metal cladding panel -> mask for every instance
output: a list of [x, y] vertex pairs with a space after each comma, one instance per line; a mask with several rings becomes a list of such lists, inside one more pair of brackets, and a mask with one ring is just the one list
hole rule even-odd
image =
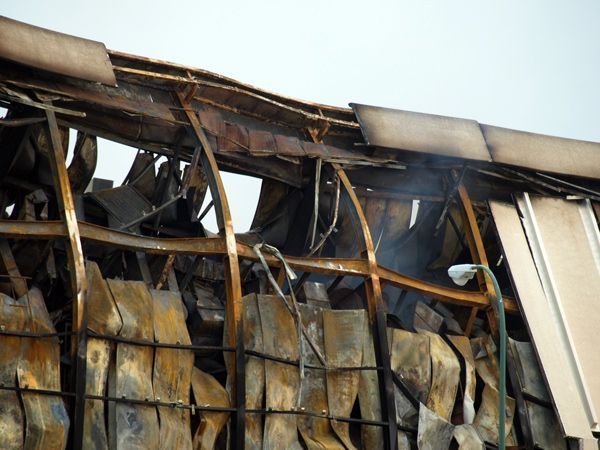
[[368, 145], [435, 154], [443, 156], [490, 162], [491, 157], [477, 121], [420, 113], [350, 103], [350, 105], [355, 112], [365, 140]]
[[600, 143], [589, 142], [543, 135], [492, 126], [481, 124], [481, 128], [494, 162], [528, 168], [536, 170], [590, 178], [600, 178]]
[[543, 286], [547, 298], [556, 305], [558, 324], [563, 339], [568, 343], [573, 371], [578, 376], [574, 379], [585, 397], [585, 405], [589, 420], [594, 431], [600, 431], [600, 378], [597, 374], [600, 370], [600, 355], [597, 350], [600, 343], [597, 333], [597, 325], [600, 321], [600, 311], [598, 307], [598, 294], [600, 287], [600, 235], [589, 201], [569, 201], [557, 198], [531, 196], [524, 194], [518, 200], [520, 210], [529, 223], [525, 230]]
[[99, 42], [73, 36], [45, 29], [0, 16], [0, 57], [17, 63], [51, 72], [91, 81], [99, 82], [107, 85], [116, 86], [116, 79], [104, 44]]
[[534, 261], [529, 249], [529, 245], [517, 210], [513, 205], [492, 201], [490, 205], [494, 221], [517, 295], [521, 311], [529, 329], [546, 380], [564, 432], [566, 436], [591, 439], [591, 424], [584, 407], [585, 399], [574, 381], [578, 374], [573, 374], [573, 367], [570, 362], [572, 354], [568, 344], [561, 334], [559, 324], [560, 314], [555, 305], [546, 296]]

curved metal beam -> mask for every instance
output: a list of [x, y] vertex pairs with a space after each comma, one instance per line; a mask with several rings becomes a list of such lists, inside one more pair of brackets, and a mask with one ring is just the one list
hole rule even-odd
[[345, 190], [347, 200], [349, 200], [349, 209], [354, 223], [362, 232], [365, 248], [362, 256], [366, 260], [368, 271], [365, 282], [369, 320], [373, 333], [377, 365], [383, 367], [382, 371], [378, 372], [380, 391], [381, 412], [388, 422], [387, 431], [384, 435], [384, 442], [387, 449], [395, 450], [397, 446], [397, 424], [394, 397], [394, 387], [387, 338], [387, 322], [384, 307], [378, 266], [370, 230], [364, 213], [345, 171], [337, 164], [332, 164]]
[[206, 173], [211, 194], [215, 207], [216, 216], [219, 228], [219, 234], [224, 237], [226, 253], [224, 257], [226, 296], [226, 311], [229, 346], [236, 348], [235, 354], [230, 356], [229, 365], [229, 376], [233, 375], [230, 385], [233, 391], [232, 399], [237, 411], [232, 418], [234, 433], [232, 433], [232, 448], [244, 449], [245, 433], [245, 378], [241, 307], [242, 292], [236, 241], [229, 205], [216, 160], [210, 144], [199, 121], [196, 111], [192, 109], [187, 97], [180, 90], [176, 93], [196, 137], [202, 147], [200, 158], [204, 169]]
[[[72, 296], [72, 327], [75, 334], [72, 339], [73, 374], [75, 390], [74, 419], [72, 444], [74, 448], [81, 448], [83, 440], [83, 422], [85, 401], [84, 397], [85, 393], [87, 354], [87, 308], [86, 303], [87, 283], [84, 260], [73, 196], [71, 190], [60, 133], [54, 111], [47, 108], [46, 115], [48, 126], [48, 140], [51, 148], [48, 153], [57, 202], [61, 217], [64, 222], [66, 238], [66, 251], [67, 255]], [[52, 106], [50, 101], [48, 106]]]
[[[131, 251], [165, 255], [177, 254], [205, 256], [225, 255], [226, 251], [225, 243], [223, 237], [211, 238], [157, 238], [132, 234], [107, 228], [86, 222], [78, 221], [80, 238], [85, 242], [91, 242], [98, 245], [109, 246]], [[489, 302], [484, 293], [457, 289], [427, 282], [396, 272], [379, 264], [378, 271], [380, 281], [406, 290], [417, 292], [443, 302], [469, 307], [484, 308]], [[295, 270], [338, 276], [369, 276], [368, 262], [363, 259], [337, 258], [309, 258], [284, 255], [286, 262]], [[48, 239], [64, 238], [66, 234], [65, 224], [61, 221], [23, 221], [5, 220], [0, 222], [0, 237], [11, 239]], [[238, 257], [245, 260], [258, 261], [258, 258], [250, 246], [236, 242]], [[519, 314], [519, 309], [514, 298], [505, 297], [505, 308], [508, 313]], [[264, 257], [270, 267], [281, 268], [280, 260], [265, 252]]]

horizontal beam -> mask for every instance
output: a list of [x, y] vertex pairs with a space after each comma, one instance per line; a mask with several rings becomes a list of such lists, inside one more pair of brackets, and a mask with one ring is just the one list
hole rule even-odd
[[[162, 255], [181, 254], [206, 256], [215, 255], [222, 255], [226, 253], [224, 240], [220, 238], [158, 238], [127, 233], [80, 221], [79, 226], [80, 235], [82, 240], [100, 245], [114, 247], [125, 250], [136, 251]], [[462, 306], [484, 308], [489, 307], [489, 301], [483, 293], [450, 288], [420, 280], [394, 271], [379, 265], [378, 272], [382, 283], [419, 293], [443, 302]], [[307, 258], [291, 256], [285, 256], [286, 262], [295, 270], [338, 276], [369, 276], [367, 262], [363, 260], [339, 258]], [[21, 221], [5, 220], [0, 222], [0, 237], [12, 239], [53, 239], [66, 237], [66, 230], [62, 221]], [[238, 257], [257, 262], [258, 258], [250, 246], [237, 242]], [[505, 297], [505, 310], [512, 314], [519, 314], [519, 309], [514, 299]], [[274, 256], [264, 252], [264, 257], [270, 267], [281, 267], [281, 262]]]
[[[82, 240], [100, 245], [115, 247], [123, 250], [140, 251], [152, 254], [167, 255], [173, 254], [206, 255], [225, 254], [225, 245], [222, 238], [161, 238], [138, 235], [115, 230], [78, 220], [80, 235]], [[66, 230], [63, 222], [59, 221], [0, 221], [0, 236], [12, 239], [53, 239], [66, 237]]]

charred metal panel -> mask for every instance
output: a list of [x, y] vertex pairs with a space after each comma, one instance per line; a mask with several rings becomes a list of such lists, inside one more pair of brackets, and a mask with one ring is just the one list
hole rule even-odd
[[[258, 302], [256, 294], [251, 294], [243, 298], [243, 317], [244, 349], [261, 353], [264, 351], [263, 338], [261, 323], [261, 318], [258, 307]], [[246, 394], [245, 403], [247, 409], [259, 409], [263, 406], [265, 382], [265, 363], [263, 359], [253, 356], [245, 356], [246, 388]], [[261, 450], [263, 439], [263, 416], [259, 414], [248, 414], [246, 419], [245, 448], [251, 450]]]
[[[358, 394], [362, 418], [375, 421], [382, 421], [380, 394], [379, 391], [378, 374], [375, 370], [362, 370], [360, 373], [359, 392]], [[383, 428], [376, 426], [363, 425], [361, 433], [363, 448], [384, 448], [384, 443]], [[362, 365], [365, 367], [373, 367], [377, 366], [374, 344], [373, 334], [371, 328], [367, 325], [365, 328], [363, 343], [363, 352]]]
[[[30, 392], [22, 392], [21, 396], [25, 412], [26, 424], [24, 447], [34, 449], [63, 450], [66, 446], [70, 421], [62, 398], [58, 396], [46, 395]], [[22, 358], [17, 365], [17, 374], [19, 387], [45, 390], [60, 391], [60, 350], [57, 336], [40, 339], [22, 339]], [[28, 326], [33, 333], [55, 333], [56, 331], [49, 317], [42, 294], [38, 289], [34, 288], [27, 293], [22, 303], [28, 306]]]
[[[108, 285], [118, 308], [124, 324], [119, 335], [124, 338], [145, 340], [150, 342], [154, 341], [153, 318], [153, 300], [144, 283], [137, 281], [124, 281], [108, 279]], [[142, 450], [159, 449], [160, 439], [158, 416], [155, 406], [123, 403], [119, 402], [115, 406], [116, 428], [109, 431], [111, 441], [115, 442], [116, 449], [138, 449]], [[143, 400], [147, 398], [158, 401], [154, 394], [152, 380], [148, 375], [152, 373], [153, 361], [153, 348], [124, 343], [117, 343], [116, 354], [115, 393], [117, 397]]]
[[398, 329], [391, 329], [391, 363], [392, 369], [405, 383], [417, 400], [423, 403], [426, 403], [430, 391], [432, 372], [432, 363], [430, 351], [430, 337], [425, 334], [418, 334]]
[[548, 450], [566, 450], [567, 446], [565, 440], [562, 435], [560, 425], [554, 412], [552, 409], [529, 401], [525, 401], [527, 413], [531, 427], [533, 442], [536, 448]]
[[480, 161], [492, 161], [477, 121], [391, 109], [350, 103], [350, 105], [355, 112], [367, 145], [421, 152]]
[[0, 57], [32, 67], [60, 74], [102, 83], [113, 86], [117, 84], [110, 60], [107, 54], [106, 47], [102, 43], [57, 32], [38, 27], [0, 16]]
[[72, 192], [76, 194], [82, 194], [89, 184], [92, 179], [97, 163], [97, 140], [95, 136], [88, 135], [84, 133], [78, 132], [74, 150], [73, 158], [68, 168], [68, 174]]
[[465, 369], [465, 376], [463, 398], [463, 420], [465, 424], [470, 424], [473, 422], [475, 415], [475, 410], [474, 406], [477, 381], [475, 367], [475, 363], [469, 339], [465, 336], [448, 336], [448, 338], [452, 344], [456, 348], [463, 358]]
[[509, 343], [515, 363], [519, 384], [523, 392], [543, 402], [550, 402], [550, 398], [543, 379], [532, 344], [528, 342], [520, 342], [509, 338]]
[[[20, 449], [23, 445], [25, 429], [24, 414], [17, 391], [12, 390], [0, 390], [0, 448], [11, 449]], [[17, 388], [17, 367], [23, 356], [22, 349], [22, 338], [18, 336], [0, 335], [0, 382], [4, 387]], [[27, 297], [24, 296], [17, 300], [4, 294], [0, 294], [0, 324], [6, 331], [20, 331], [25, 329], [25, 325], [28, 320], [28, 310]]]
[[[499, 394], [497, 389], [486, 383], [483, 391], [481, 404], [477, 412], [473, 425], [484, 441], [489, 443], [498, 444], [498, 423], [501, 414], [498, 409], [498, 400]], [[506, 400], [505, 423], [505, 429], [507, 437], [511, 432], [515, 408], [515, 400], [507, 395]]]
[[449, 448], [452, 439], [454, 426], [450, 423], [437, 415], [421, 403], [419, 411], [419, 424], [417, 438], [417, 445], [419, 450], [445, 450]]
[[[185, 405], [189, 404], [190, 387], [194, 355], [190, 350], [165, 348], [156, 348], [154, 357], [153, 386], [155, 397], [161, 398], [161, 402]], [[171, 344], [177, 344], [190, 345], [191, 343], [184, 317], [184, 305], [178, 292], [151, 290], [154, 310], [153, 315], [154, 338], [156, 342]], [[192, 449], [192, 444], [189, 410], [181, 408], [165, 407], [158, 407], [160, 430], [160, 448]]]
[[[303, 439], [309, 450], [340, 450], [345, 449], [334, 434], [328, 419], [310, 416], [298, 416], [298, 427]], [[312, 412], [320, 413], [328, 409], [326, 376], [324, 370], [306, 368], [304, 377], [301, 383], [300, 400], [300, 407]], [[300, 304], [299, 308], [303, 324], [309, 337], [322, 355], [325, 353], [322, 309], [316, 306]], [[303, 336], [303, 347], [306, 352], [306, 364], [319, 365], [319, 360], [310, 346], [305, 336]]]
[[[288, 360], [299, 360], [299, 344], [294, 319], [281, 298], [277, 296], [261, 296], [257, 297], [261, 320], [264, 352], [269, 355]], [[265, 404], [267, 409], [280, 410], [290, 410], [297, 406], [300, 390], [300, 376], [298, 367], [275, 361], [265, 360]], [[276, 414], [268, 414], [265, 419], [263, 443], [263, 449], [268, 450], [282, 448], [297, 450], [302, 448], [298, 440], [297, 423], [296, 415]]]
[[457, 393], [460, 375], [460, 365], [453, 351], [445, 342], [441, 336], [428, 332], [422, 332], [430, 337], [430, 347], [432, 375], [431, 387], [427, 399], [427, 407], [446, 421], [450, 421]]
[[494, 162], [533, 169], [540, 171], [600, 179], [600, 144], [596, 143], [556, 137], [537, 134], [481, 124], [482, 130]]
[[[231, 403], [226, 389], [212, 376], [195, 367], [192, 372], [191, 381], [194, 397], [197, 404], [205, 406], [220, 407], [230, 407]], [[229, 419], [230, 414], [227, 412], [219, 412], [203, 411], [201, 422], [194, 435], [193, 446], [194, 450], [210, 450], [214, 449], [217, 438]]]
[[[109, 341], [93, 338], [88, 338], [87, 344], [86, 383], [86, 394], [91, 395], [103, 396], [106, 392], [107, 383], [107, 379], [111, 354], [114, 354], [114, 348]], [[99, 450], [108, 449], [108, 438], [105, 423], [105, 413], [104, 402], [101, 400], [96, 400], [86, 399], [85, 404], [84, 430], [83, 441], [83, 449], [90, 449]]]
[[[362, 362], [363, 344], [366, 331], [366, 315], [364, 310], [323, 310], [323, 317], [325, 350], [328, 365], [332, 368], [341, 367], [360, 367]], [[351, 412], [358, 394], [360, 381], [360, 374], [356, 371], [327, 371], [327, 390], [329, 410], [331, 415], [343, 417], [350, 417]], [[348, 423], [334, 421], [330, 424], [340, 439], [348, 449], [355, 449], [350, 437]]]
[[459, 445], [458, 450], [485, 450], [485, 444], [481, 439], [473, 425], [459, 425], [454, 428], [453, 436], [456, 441]]
[[[89, 314], [88, 327], [91, 331], [101, 334], [117, 336], [122, 326], [122, 321], [116, 305], [97, 264], [93, 262], [88, 262], [86, 268], [86, 274], [88, 282], [87, 299], [87, 305]], [[106, 393], [108, 372], [110, 360], [114, 353], [115, 346], [108, 341], [90, 337], [87, 344], [86, 389], [86, 394], [102, 396]], [[85, 405], [83, 448], [88, 449], [108, 449], [108, 438], [105, 423], [105, 410], [103, 401], [87, 399]]]

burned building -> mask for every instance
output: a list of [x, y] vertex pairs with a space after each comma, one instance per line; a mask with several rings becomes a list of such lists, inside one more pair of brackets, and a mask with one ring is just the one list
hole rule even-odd
[[[0, 448], [138, 448], [479, 449], [499, 445], [498, 425], [504, 415], [507, 448], [598, 449], [600, 391], [598, 339], [600, 276], [600, 240], [597, 217], [600, 194], [600, 144], [513, 131], [467, 120], [354, 104], [344, 109], [287, 98], [202, 70], [105, 49], [103, 44], [0, 18], [0, 105], [7, 110], [0, 122], [0, 343]], [[262, 186], [250, 231], [235, 234], [227, 198], [244, 192], [224, 192], [221, 170], [260, 178]], [[491, 267], [499, 283], [506, 311], [508, 379], [504, 412], [497, 408], [501, 396], [499, 310], [495, 308], [493, 279], [481, 272], [460, 288], [447, 275], [449, 266], [470, 262]], [[98, 137], [138, 150], [124, 183], [114, 187], [93, 177], [102, 149]], [[208, 230], [202, 223], [212, 207], [219, 230]]]

